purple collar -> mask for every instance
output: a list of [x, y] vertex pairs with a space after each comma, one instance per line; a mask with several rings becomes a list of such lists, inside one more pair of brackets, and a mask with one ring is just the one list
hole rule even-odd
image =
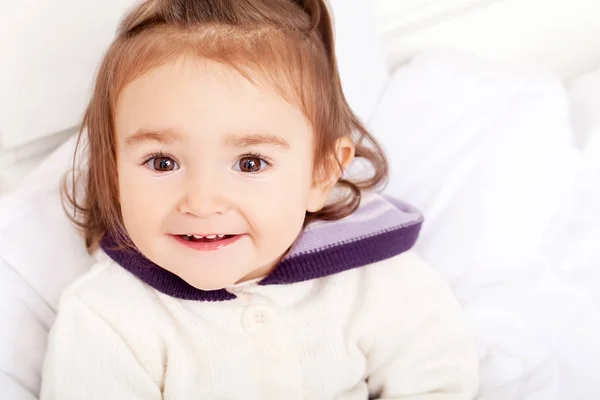
[[[387, 259], [402, 253], [412, 248], [416, 241], [423, 221], [421, 214], [414, 208], [402, 202], [378, 195], [364, 195], [360, 206], [353, 214], [341, 220], [330, 222], [319, 221], [309, 224], [293, 245], [291, 250], [270, 275], [260, 281], [260, 285], [290, 284], [320, 278]], [[188, 300], [211, 301], [233, 300], [236, 296], [224, 289], [212, 291], [205, 291], [194, 288], [176, 275], [157, 266], [138, 252], [131, 250], [116, 249], [117, 243], [107, 236], [102, 242], [101, 247], [109, 257], [147, 284], [161, 292], [174, 297]]]

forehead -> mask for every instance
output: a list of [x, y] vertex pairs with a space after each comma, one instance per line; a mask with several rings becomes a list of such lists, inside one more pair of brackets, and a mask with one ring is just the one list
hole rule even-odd
[[130, 82], [121, 92], [116, 105], [115, 122], [117, 135], [121, 137], [130, 135], [140, 130], [173, 130], [197, 133], [234, 133], [238, 131], [260, 131], [281, 133], [288, 132], [295, 134], [309, 130], [310, 125], [301, 109], [280, 96], [266, 84], [261, 83], [260, 79], [253, 79], [253, 82], [231, 67], [214, 61], [191, 57], [177, 59], [154, 68]]

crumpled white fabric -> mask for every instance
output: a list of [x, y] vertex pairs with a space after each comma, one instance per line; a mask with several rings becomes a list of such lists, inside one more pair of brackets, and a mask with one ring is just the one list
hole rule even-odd
[[[425, 213], [425, 222], [418, 250], [442, 275], [457, 295], [473, 328], [480, 350], [482, 385], [479, 398], [486, 400], [537, 399], [542, 400], [591, 400], [599, 392], [600, 383], [590, 377], [591, 371], [599, 371], [600, 358], [595, 355], [600, 348], [600, 320], [588, 294], [557, 270], [557, 259], [545, 251], [550, 230], [565, 228], [566, 220], [558, 215], [573, 190], [568, 187], [579, 173], [582, 152], [577, 148], [570, 122], [568, 98], [559, 77], [541, 68], [505, 65], [453, 52], [434, 52], [423, 54], [395, 72], [370, 125], [391, 159], [391, 178], [387, 191], [414, 204]], [[552, 244], [555, 250], [569, 251], [559, 240]]]

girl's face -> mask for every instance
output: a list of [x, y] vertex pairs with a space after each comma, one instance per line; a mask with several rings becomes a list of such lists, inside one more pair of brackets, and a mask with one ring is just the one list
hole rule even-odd
[[255, 86], [230, 67], [200, 59], [182, 59], [150, 71], [130, 83], [121, 93], [115, 116], [120, 203], [125, 227], [134, 244], [150, 260], [200, 289], [209, 290], [224, 288], [240, 281], [265, 276], [271, 271], [300, 233], [307, 211], [317, 211], [326, 202], [328, 185], [313, 185], [313, 135], [310, 124], [300, 109], [265, 88]]

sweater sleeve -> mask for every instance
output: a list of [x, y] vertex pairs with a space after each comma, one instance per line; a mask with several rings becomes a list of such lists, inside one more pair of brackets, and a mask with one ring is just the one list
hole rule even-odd
[[70, 293], [63, 296], [57, 318], [50, 334], [43, 372], [40, 400], [84, 399], [97, 400], [116, 399], [136, 399], [145, 400], [162, 399], [161, 390], [147, 373], [125, 341], [107, 322], [74, 294]]
[[474, 339], [469, 330], [462, 311], [452, 293], [437, 274], [423, 261], [411, 252], [399, 257], [399, 262], [381, 269], [373, 279], [371, 290], [373, 301], [369, 310], [369, 325], [373, 330], [366, 346], [369, 391], [373, 397], [382, 400], [402, 399], [407, 400], [470, 400], [475, 397], [478, 386], [478, 360]]

